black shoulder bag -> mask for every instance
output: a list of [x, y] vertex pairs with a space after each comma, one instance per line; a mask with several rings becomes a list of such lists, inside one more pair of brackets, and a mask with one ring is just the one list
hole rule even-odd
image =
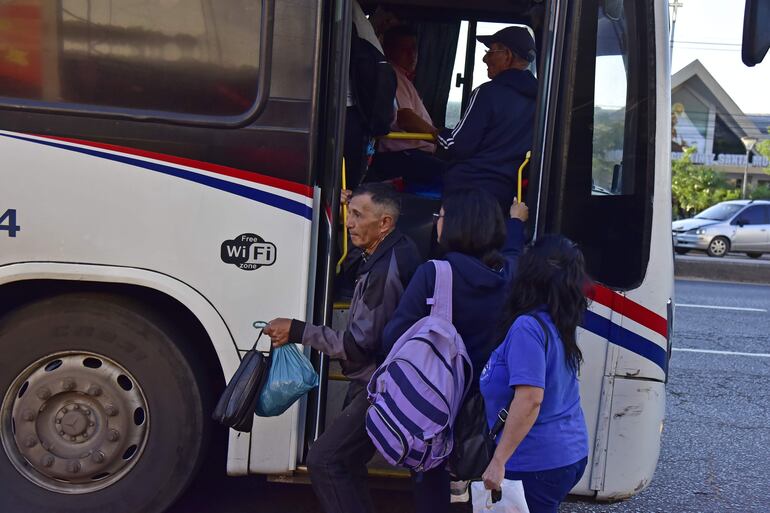
[[[475, 389], [466, 397], [456, 418], [454, 429], [454, 447], [448, 461], [449, 470], [453, 480], [471, 481], [480, 479], [493, 457], [496, 446], [495, 438], [503, 428], [508, 414], [507, 409], [501, 409], [498, 413], [498, 417], [491, 430], [488, 426], [484, 399], [479, 389]], [[528, 314], [537, 321], [545, 335], [545, 351], [547, 352], [549, 341], [549, 332], [545, 324], [537, 314]]]
[[272, 344], [267, 352], [260, 351], [256, 349], [264, 328], [266, 324], [255, 321], [254, 326], [261, 330], [251, 349], [244, 355], [238, 368], [220, 398], [211, 416], [214, 420], [237, 431], [250, 432], [252, 428], [253, 418], [259, 396], [270, 370]]

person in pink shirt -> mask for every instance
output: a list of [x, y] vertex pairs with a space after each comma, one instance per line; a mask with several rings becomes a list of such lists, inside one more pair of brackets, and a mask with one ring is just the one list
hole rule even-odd
[[[397, 79], [396, 103], [397, 115], [391, 127], [392, 132], [403, 132], [409, 130], [401, 129], [402, 125], [410, 126], [409, 120], [416, 116], [429, 125], [434, 124], [424, 105], [422, 100], [412, 81], [414, 77], [418, 59], [418, 45], [416, 33], [410, 27], [401, 25], [393, 27], [386, 31], [383, 37], [383, 46], [384, 54], [395, 70]], [[434, 156], [436, 145], [428, 141], [416, 140], [398, 140], [380, 139], [378, 143], [378, 151], [373, 164], [376, 177], [382, 179], [400, 176], [404, 178], [408, 187], [412, 185], [424, 186], [439, 183], [445, 166], [443, 161]]]

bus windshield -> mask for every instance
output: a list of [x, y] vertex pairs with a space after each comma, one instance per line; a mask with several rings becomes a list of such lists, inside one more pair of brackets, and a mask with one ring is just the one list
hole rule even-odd
[[733, 204], [717, 204], [696, 215], [694, 218], [720, 221], [724, 221], [728, 219], [741, 209], [743, 205]]

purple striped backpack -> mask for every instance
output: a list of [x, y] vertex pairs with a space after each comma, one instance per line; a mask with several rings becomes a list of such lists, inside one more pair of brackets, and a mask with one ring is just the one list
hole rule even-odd
[[463, 342], [452, 323], [452, 272], [449, 262], [433, 260], [436, 276], [434, 295], [426, 301], [431, 307], [430, 314], [419, 320], [398, 339], [386, 359], [373, 375], [367, 389], [370, 405], [366, 414], [366, 429], [375, 446], [389, 463], [420, 472], [440, 466], [453, 450], [453, 424], [472, 377], [472, 367]]

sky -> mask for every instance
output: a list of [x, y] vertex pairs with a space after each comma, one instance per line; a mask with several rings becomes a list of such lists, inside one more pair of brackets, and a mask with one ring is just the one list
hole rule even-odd
[[744, 0], [679, 0], [684, 6], [678, 9], [674, 35], [674, 46], [672, 60], [672, 74], [698, 58], [745, 114], [770, 114], [770, 53], [766, 56], [763, 62], [752, 68], [745, 66], [741, 59], [741, 49], [744, 5]]

